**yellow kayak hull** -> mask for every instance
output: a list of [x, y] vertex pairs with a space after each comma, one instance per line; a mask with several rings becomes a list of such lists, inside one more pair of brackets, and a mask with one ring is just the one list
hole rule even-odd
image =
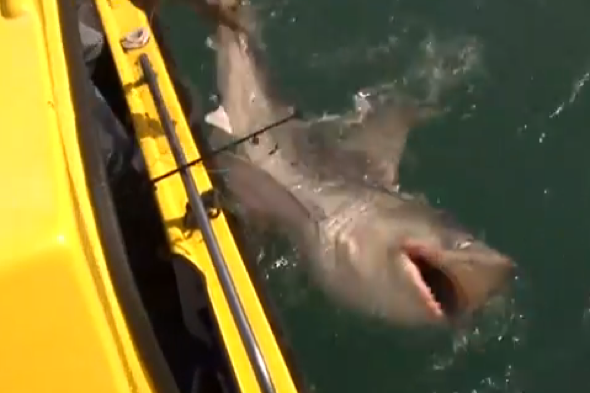
[[[0, 64], [0, 115], [4, 131], [0, 157], [4, 193], [0, 202], [0, 308], [0, 391], [13, 393], [48, 392], [177, 392], [177, 388], [160, 350], [130, 270], [92, 126], [86, 70], [82, 60], [75, 9], [72, 3], [49, 0], [0, 0], [0, 47], [3, 55]], [[97, 0], [97, 4], [149, 175], [153, 178], [175, 169], [176, 165], [151, 93], [143, 81], [138, 59], [141, 54], [147, 54], [158, 77], [158, 82], [186, 158], [193, 161], [199, 155], [156, 42], [151, 38], [144, 47], [125, 51], [120, 42], [129, 32], [141, 27], [151, 34], [145, 14], [128, 1]], [[205, 276], [206, 289], [227, 356], [240, 390], [246, 392], [263, 392], [226, 296], [200, 231], [183, 229], [181, 223], [186, 211], [187, 193], [178, 174], [158, 183], [155, 193], [171, 251], [184, 259]], [[276, 392], [296, 392], [296, 387], [266, 312], [255, 289], [225, 217], [221, 213], [211, 224], [244, 312]], [[212, 185], [204, 166], [196, 165], [189, 170], [201, 193], [211, 189]]]

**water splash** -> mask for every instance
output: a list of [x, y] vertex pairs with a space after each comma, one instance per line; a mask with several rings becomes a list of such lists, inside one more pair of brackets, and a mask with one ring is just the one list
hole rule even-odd
[[457, 37], [446, 40], [439, 39], [432, 33], [419, 45], [419, 56], [406, 74], [404, 80], [407, 85], [414, 84], [421, 87], [425, 102], [439, 103], [443, 94], [465, 82], [469, 81], [474, 76], [481, 73], [483, 69], [482, 57], [483, 47], [475, 37]]
[[[395, 100], [411, 100], [418, 104], [440, 105], [443, 100], [443, 96], [464, 84], [468, 84], [478, 75], [483, 74], [482, 45], [474, 37], [457, 37], [446, 40], [437, 38], [434, 34], [429, 34], [419, 45], [409, 66], [397, 77], [384, 74], [381, 81], [360, 89], [351, 96], [352, 108], [340, 113], [323, 113], [312, 121], [317, 122], [340, 121], [345, 124], [358, 123], [363, 121], [366, 114], [385, 102]], [[388, 38], [389, 45], [381, 44], [365, 49], [365, 62], [373, 61], [376, 52], [385, 53], [392, 50], [397, 39]], [[340, 53], [346, 53], [357, 60], [362, 57], [354, 55], [355, 50], [351, 48], [342, 48]], [[473, 93], [474, 85], [467, 85], [467, 92]], [[348, 60], [337, 55], [339, 63]], [[450, 108], [444, 108], [446, 112]]]
[[434, 352], [431, 356], [431, 367], [427, 372], [442, 376], [452, 373], [461, 372], [468, 364], [471, 369], [482, 356], [486, 356], [491, 353], [503, 353], [503, 362], [494, 366], [486, 365], [485, 376], [465, 383], [461, 388], [451, 387], [444, 391], [459, 393], [519, 393], [523, 391], [519, 377], [519, 369], [515, 364], [515, 358], [519, 351], [523, 349], [526, 341], [528, 326], [528, 320], [521, 307], [517, 302], [514, 293], [525, 291], [527, 286], [520, 277], [516, 277], [512, 293], [493, 298], [476, 320], [470, 321], [468, 327], [462, 330], [457, 330], [450, 338], [445, 347]]
[[[572, 83], [568, 98], [561, 100], [552, 111], [548, 115], [546, 112], [537, 116], [527, 123], [520, 125], [517, 129], [517, 135], [522, 136], [529, 129], [536, 129], [543, 128], [543, 124], [548, 120], [552, 120], [557, 118], [564, 114], [568, 108], [574, 105], [579, 95], [583, 93], [583, 90], [586, 84], [590, 79], [590, 72], [587, 68], [580, 77], [575, 78]], [[543, 144], [547, 136], [547, 132], [541, 131], [538, 137], [538, 143]]]
[[386, 36], [382, 40], [371, 43], [361, 41], [353, 42], [330, 52], [325, 51], [313, 53], [308, 63], [310, 67], [322, 70], [344, 69], [349, 70], [359, 69], [365, 75], [382, 75], [380, 81], [372, 82], [363, 91], [384, 91], [403, 90], [427, 103], [439, 103], [445, 94], [462, 85], [467, 84], [466, 90], [472, 95], [476, 86], [472, 83], [473, 77], [484, 75], [483, 54], [483, 46], [476, 37], [459, 35], [452, 37], [442, 37], [433, 32], [421, 35], [425, 37], [418, 41], [413, 38], [416, 29], [423, 30], [420, 26], [402, 28], [400, 32]]
[[584, 86], [590, 79], [590, 71], [585, 71], [581, 77], [575, 79], [572, 85], [571, 91], [568, 98], [560, 103], [556, 108], [549, 116], [550, 119], [554, 118], [560, 115], [564, 110], [567, 106], [571, 106], [576, 100], [578, 96], [581, 92]]

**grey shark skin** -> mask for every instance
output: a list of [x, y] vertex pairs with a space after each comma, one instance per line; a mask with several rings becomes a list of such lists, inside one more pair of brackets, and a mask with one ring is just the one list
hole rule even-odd
[[[258, 137], [256, 143], [244, 143], [236, 153], [223, 153], [216, 156], [218, 167], [222, 169], [229, 189], [250, 222], [267, 225], [284, 232], [296, 246], [316, 283], [332, 298], [347, 307], [382, 319], [396, 326], [430, 326], [445, 325], [480, 308], [509, 282], [514, 266], [511, 259], [477, 239], [450, 218], [448, 214], [432, 207], [422, 200], [405, 196], [393, 190], [391, 185], [397, 182], [397, 170], [411, 122], [420, 117], [420, 112], [394, 107], [370, 113], [362, 124], [346, 128], [344, 138], [335, 123], [321, 123], [314, 126], [299, 120], [291, 120]], [[224, 137], [240, 138], [283, 117], [290, 111], [270, 89], [268, 76], [252, 38], [218, 25], [216, 44], [218, 84], [222, 100], [220, 108], [207, 116], [207, 121], [226, 131]], [[239, 10], [241, 20], [252, 27], [254, 21], [252, 11], [244, 4]]]

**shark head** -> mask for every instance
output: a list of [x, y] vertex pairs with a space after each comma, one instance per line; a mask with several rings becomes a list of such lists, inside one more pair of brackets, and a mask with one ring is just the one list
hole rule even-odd
[[[398, 166], [404, 151], [409, 130], [422, 119], [430, 117], [434, 111], [429, 108], [400, 107], [399, 103], [374, 110], [365, 106], [358, 109], [364, 117], [349, 136], [326, 154], [310, 154], [306, 149], [293, 143], [295, 137], [281, 139], [280, 151], [296, 151], [292, 158], [279, 165], [281, 154], [268, 161], [268, 149], [261, 149], [265, 142], [259, 141], [256, 148], [248, 149], [247, 158], [225, 154], [216, 156], [219, 167], [225, 169], [226, 182], [235, 199], [249, 211], [254, 213], [249, 221], [274, 222], [296, 234], [298, 245], [310, 255], [312, 269], [333, 297], [359, 310], [374, 313], [396, 325], [432, 325], [449, 323], [480, 308], [507, 283], [514, 269], [512, 260], [478, 239], [443, 212], [417, 200], [405, 198], [395, 192], [382, 193], [349, 178], [364, 178], [348, 168], [356, 168], [360, 162], [367, 162], [367, 169], [375, 169], [375, 181], [385, 188], [398, 182]], [[220, 25], [216, 34], [217, 82], [221, 99], [220, 108], [206, 117], [208, 123], [236, 138], [241, 138], [281, 118], [289, 107], [283, 102], [263, 60], [263, 54], [252, 35]], [[292, 193], [291, 181], [285, 180], [303, 165], [295, 166], [294, 162], [304, 162], [309, 172], [297, 172], [299, 195], [306, 184], [311, 188], [318, 172], [333, 174], [330, 184], [346, 179], [345, 186], [314, 191], [301, 198]], [[255, 14], [250, 7], [242, 5], [235, 11], [241, 22], [254, 28], [256, 24]], [[275, 134], [308, 136], [305, 132], [294, 133], [292, 124]], [[346, 212], [333, 206], [340, 200], [353, 201]], [[327, 218], [313, 212], [309, 205], [322, 206], [319, 211], [330, 211]], [[366, 209], [356, 210], [365, 195], [371, 195], [371, 203], [365, 205]], [[273, 162], [261, 169], [262, 162]], [[266, 157], [256, 156], [261, 150]], [[338, 133], [340, 126], [331, 128]]]
[[515, 266], [511, 259], [476, 238], [468, 231], [459, 225], [446, 213], [428, 206], [410, 202], [393, 209], [381, 211], [355, 224], [345, 235], [339, 237], [339, 263], [346, 263], [354, 269], [359, 284], [353, 289], [363, 302], [372, 305], [371, 309], [390, 321], [407, 325], [433, 325], [450, 323], [481, 308], [506, 285], [514, 271]]

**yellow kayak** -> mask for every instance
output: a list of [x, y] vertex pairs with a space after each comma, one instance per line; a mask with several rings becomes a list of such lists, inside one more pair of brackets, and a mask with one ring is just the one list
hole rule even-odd
[[[145, 188], [155, 204], [165, 246], [161, 258], [169, 261], [157, 269], [136, 256], [135, 250], [150, 239], [130, 241], [129, 228], [123, 224], [122, 208], [115, 204], [100, 151], [91, 107], [88, 76], [83, 59], [75, 3], [53, 0], [0, 0], [0, 86], [0, 116], [4, 130], [0, 158], [4, 192], [0, 204], [0, 391], [10, 393], [51, 392], [159, 392], [218, 391], [198, 384], [186, 387], [179, 374], [209, 374], [225, 391], [295, 393], [298, 386], [286, 359], [285, 348], [251, 277], [223, 212], [215, 208], [213, 184], [202, 164], [184, 165], [200, 157], [159, 48], [144, 14], [129, 1], [96, 0], [120, 90], [152, 187]], [[171, 316], [176, 303], [180, 304], [177, 318]]]

